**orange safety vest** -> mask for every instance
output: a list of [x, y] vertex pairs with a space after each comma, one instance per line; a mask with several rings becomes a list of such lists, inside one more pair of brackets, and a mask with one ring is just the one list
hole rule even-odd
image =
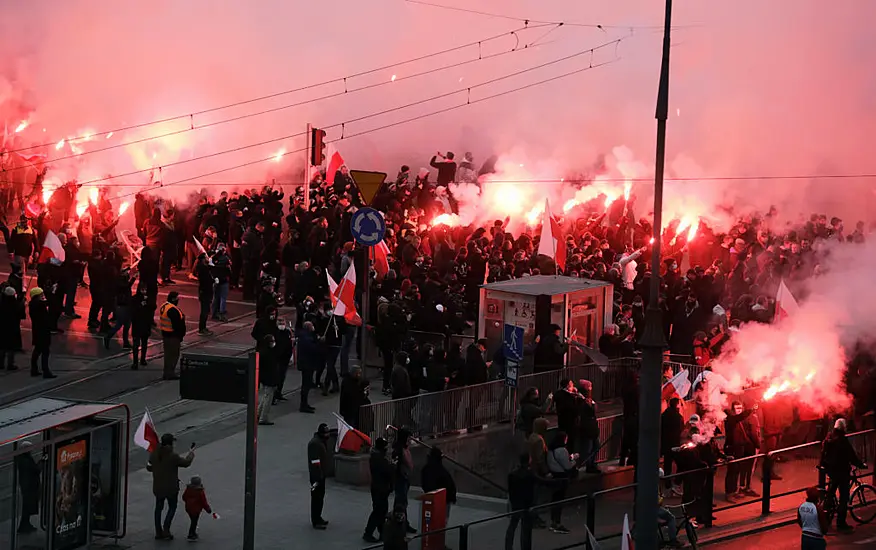
[[168, 314], [170, 310], [174, 309], [178, 312], [183, 322], [185, 322], [185, 316], [179, 308], [170, 302], [167, 302], [160, 307], [160, 319], [159, 323], [160, 329], [163, 333], [171, 333], [174, 331], [171, 319]]

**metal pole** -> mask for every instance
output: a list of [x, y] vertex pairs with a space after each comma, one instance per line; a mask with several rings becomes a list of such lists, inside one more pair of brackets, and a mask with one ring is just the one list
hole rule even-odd
[[310, 180], [311, 154], [312, 124], [307, 122], [306, 129], [306, 137], [305, 135], [306, 143], [305, 152], [304, 175], [304, 206], [306, 211], [309, 212], [310, 204]]
[[255, 550], [255, 516], [256, 492], [257, 442], [258, 382], [259, 359], [257, 353], [251, 353], [249, 357], [248, 380], [248, 401], [247, 405], [245, 479], [244, 541], [243, 550]]
[[662, 326], [662, 316], [658, 305], [662, 236], [662, 210], [667, 119], [668, 115], [670, 39], [672, 0], [666, 0], [662, 58], [656, 110], [657, 127], [655, 173], [653, 230], [654, 244], [652, 251], [649, 302], [645, 327], [640, 343], [643, 349], [639, 385], [639, 446], [636, 477], [637, 485], [635, 508], [636, 527], [635, 532], [636, 545], [639, 550], [658, 550], [658, 534], [657, 503], [658, 495], [659, 437], [661, 406], [661, 384], [662, 354], [667, 345]]
[[374, 248], [373, 246], [366, 247], [365, 262], [365, 286], [362, 301], [362, 324], [360, 333], [361, 337], [359, 343], [361, 354], [361, 358], [362, 374], [367, 378], [367, 348], [369, 337], [368, 330], [368, 326], [370, 319], [371, 293], [371, 261]]

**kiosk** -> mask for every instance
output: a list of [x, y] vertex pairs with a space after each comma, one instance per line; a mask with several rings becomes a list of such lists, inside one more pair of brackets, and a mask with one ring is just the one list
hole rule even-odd
[[[559, 325], [562, 337], [595, 349], [605, 326], [613, 322], [613, 284], [602, 281], [561, 276], [539, 275], [486, 284], [481, 287], [479, 309], [478, 337], [487, 339], [488, 357], [502, 347], [506, 324], [524, 329], [524, 342], [528, 345], [534, 343], [535, 337], [545, 332], [552, 324]], [[573, 366], [592, 362], [585, 353], [572, 345], [566, 355], [566, 366]], [[532, 364], [531, 354], [523, 358], [523, 365], [526, 370], [531, 370]]]
[[0, 409], [0, 548], [22, 549], [69, 550], [88, 547], [94, 537], [123, 538], [126, 530], [127, 479], [130, 412], [125, 404], [96, 403], [48, 398], [38, 398]]

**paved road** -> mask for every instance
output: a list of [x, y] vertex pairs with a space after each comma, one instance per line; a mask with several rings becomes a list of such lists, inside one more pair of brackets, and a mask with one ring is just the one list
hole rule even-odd
[[[800, 529], [795, 525], [769, 530], [763, 533], [708, 546], [709, 550], [745, 550], [749, 549], [768, 550], [795, 550], [800, 548]], [[876, 548], [876, 524], [859, 526], [854, 533], [846, 535], [829, 535], [827, 539], [827, 547], [832, 550], [863, 550]]]

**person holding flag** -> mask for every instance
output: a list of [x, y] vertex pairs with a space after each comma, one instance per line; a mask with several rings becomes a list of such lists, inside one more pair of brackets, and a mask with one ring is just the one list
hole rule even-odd
[[[173, 446], [176, 439], [172, 434], [166, 433], [161, 436], [160, 445], [152, 451], [146, 466], [147, 471], [153, 474], [153, 493], [156, 498], [154, 512], [155, 540], [172, 540], [173, 536], [170, 531], [179, 500], [179, 468], [188, 468], [194, 460], [194, 446], [183, 456], [176, 453]], [[162, 517], [165, 501], [169, 509], [162, 522]]]

